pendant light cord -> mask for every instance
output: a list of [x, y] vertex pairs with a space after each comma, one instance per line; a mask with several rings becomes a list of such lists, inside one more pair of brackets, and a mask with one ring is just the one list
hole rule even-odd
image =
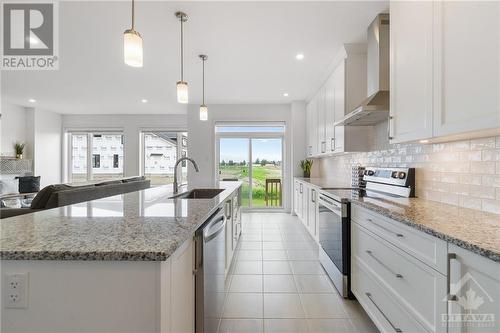
[[183, 81], [183, 19], [184, 21], [183, 17], [180, 18], [181, 24], [181, 81]]
[[204, 96], [205, 98], [205, 72], [204, 68], [205, 64], [205, 59], [203, 59], [202, 64], [202, 96], [202, 104], [205, 105], [205, 101]]
[[134, 30], [135, 24], [135, 2], [136, 1], [132, 0], [132, 30]]

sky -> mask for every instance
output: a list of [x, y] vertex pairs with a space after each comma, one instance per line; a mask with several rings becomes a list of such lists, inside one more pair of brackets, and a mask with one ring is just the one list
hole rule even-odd
[[[232, 160], [235, 162], [249, 161], [249, 148], [248, 139], [238, 138], [220, 138], [220, 159], [226, 161]], [[252, 139], [252, 158], [254, 162], [258, 158], [260, 160], [264, 159], [272, 161], [282, 161], [282, 138], [273, 138], [271, 139]]]

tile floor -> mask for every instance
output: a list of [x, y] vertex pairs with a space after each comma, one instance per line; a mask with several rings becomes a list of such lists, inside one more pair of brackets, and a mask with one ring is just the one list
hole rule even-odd
[[318, 250], [317, 245], [300, 222], [297, 217], [282, 213], [243, 213], [242, 217], [243, 231], [228, 280], [229, 290], [223, 312], [223, 317], [219, 329], [220, 333], [266, 332], [273, 333], [280, 332], [284, 333], [309, 332], [369, 333], [378, 331], [359, 304], [355, 301], [344, 299], [340, 297], [318, 261]]

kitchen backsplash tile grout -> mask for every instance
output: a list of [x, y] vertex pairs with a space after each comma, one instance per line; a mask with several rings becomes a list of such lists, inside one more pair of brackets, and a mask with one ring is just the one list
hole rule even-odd
[[312, 172], [312, 177], [332, 178], [345, 181], [347, 186], [350, 181], [351, 166], [357, 165], [385, 167], [416, 167], [416, 192], [418, 197], [434, 201], [500, 214], [500, 136], [443, 143], [429, 144], [423, 144], [415, 143], [390, 145], [386, 139], [384, 142], [382, 135], [386, 135], [386, 130], [383, 126], [377, 126], [375, 133], [379, 137], [374, 140], [378, 146], [373, 147], [371, 152], [353, 153], [316, 159]]

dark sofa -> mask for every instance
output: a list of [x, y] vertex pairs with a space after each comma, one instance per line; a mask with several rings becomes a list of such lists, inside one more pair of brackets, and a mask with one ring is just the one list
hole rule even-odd
[[132, 177], [86, 185], [80, 185], [58, 184], [46, 186], [35, 196], [29, 208], [0, 208], [0, 214], [1, 219], [34, 212], [73, 204], [102, 198], [126, 193], [146, 189], [150, 187], [150, 181], [143, 177]]

